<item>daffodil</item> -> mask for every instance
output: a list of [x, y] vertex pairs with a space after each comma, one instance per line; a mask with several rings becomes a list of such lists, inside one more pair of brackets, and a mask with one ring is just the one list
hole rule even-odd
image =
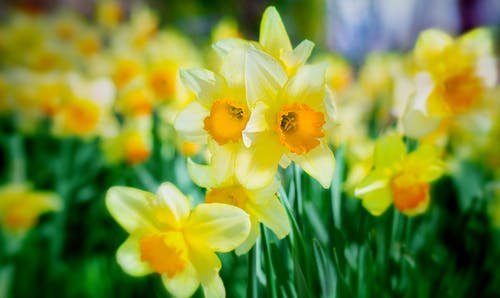
[[358, 184], [355, 190], [355, 195], [361, 198], [364, 206], [370, 213], [377, 216], [386, 211], [389, 206], [393, 203], [398, 210], [407, 215], [416, 215], [426, 211], [430, 201], [430, 183], [440, 177], [443, 172], [443, 164], [440, 158], [440, 153], [439, 149], [426, 145], [421, 146], [411, 153], [407, 153], [405, 145], [400, 135], [394, 133], [390, 133], [377, 140], [374, 150], [374, 167], [370, 173]]
[[117, 251], [117, 261], [126, 273], [135, 276], [140, 276], [154, 272], [161, 274], [163, 283], [169, 292], [178, 297], [190, 297], [201, 284], [206, 297], [225, 297], [225, 291], [223, 283], [218, 273], [221, 268], [221, 263], [215, 252], [228, 252], [240, 245], [247, 238], [250, 228], [250, 222], [247, 214], [239, 208], [225, 204], [199, 204], [192, 210], [191, 201], [174, 186], [169, 183], [163, 183], [155, 194], [127, 187], [113, 187], [107, 192], [106, 203], [108, 209], [114, 218], [130, 235]]
[[293, 75], [299, 67], [305, 64], [313, 49], [314, 45], [311, 41], [307, 40], [302, 41], [297, 47], [293, 48], [285, 27], [278, 12], [275, 7], [271, 6], [264, 11], [260, 26], [259, 42], [250, 42], [236, 38], [227, 38], [219, 41], [212, 46], [216, 52], [224, 59], [225, 55], [230, 52], [236, 47], [240, 47], [245, 44], [255, 47], [265, 52], [275, 58], [282, 66], [289, 76]]
[[0, 187], [0, 218], [3, 228], [12, 233], [24, 233], [36, 225], [39, 216], [44, 213], [52, 211], [56, 211], [61, 208], [60, 198], [56, 194], [49, 192], [45, 192], [32, 190], [30, 186], [25, 184], [11, 184]]
[[245, 254], [255, 243], [259, 234], [259, 223], [262, 223], [273, 231], [280, 240], [290, 233], [290, 225], [287, 214], [277, 194], [279, 185], [279, 181], [273, 181], [269, 184], [255, 189], [248, 189], [239, 183], [234, 172], [234, 166], [228, 162], [224, 155], [213, 155], [210, 165], [202, 165], [195, 163], [191, 160], [188, 161], [188, 173], [193, 180], [198, 186], [206, 188], [207, 192], [205, 198], [205, 203], [221, 203], [233, 205], [242, 209], [250, 215], [251, 227], [248, 237], [236, 250], [236, 254]]
[[238, 155], [236, 162], [236, 174], [239, 181], [248, 188], [253, 188], [268, 184], [274, 179], [279, 162], [283, 166], [287, 166], [291, 160], [300, 166], [325, 188], [329, 187], [332, 179], [335, 163], [334, 155], [328, 146], [327, 135], [335, 125], [334, 120], [335, 110], [332, 95], [325, 85], [325, 77], [326, 65], [322, 64], [301, 66], [292, 77], [288, 78], [285, 69], [271, 56], [257, 49], [248, 48], [246, 52], [246, 66], [245, 70], [246, 92], [246, 98], [252, 112], [243, 133], [243, 139], [246, 146]]
[[412, 137], [419, 138], [424, 136], [437, 129], [443, 121], [472, 111], [480, 104], [487, 89], [495, 85], [497, 78], [491, 33], [485, 28], [480, 28], [469, 32], [455, 39], [444, 32], [434, 29], [423, 31], [420, 35], [415, 46], [414, 53], [417, 72], [415, 79], [416, 90], [413, 98], [407, 108], [402, 120], [405, 134]]

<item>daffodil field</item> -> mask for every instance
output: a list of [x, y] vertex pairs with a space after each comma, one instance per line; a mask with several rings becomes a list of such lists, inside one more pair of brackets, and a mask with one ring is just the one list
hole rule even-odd
[[[500, 297], [500, 88], [498, 83], [500, 26], [478, 26], [453, 33], [432, 26], [418, 31], [407, 50], [370, 50], [359, 60], [353, 53], [336, 51], [322, 39], [336, 14], [330, 12], [332, 1], [311, 0], [301, 9], [292, 9], [294, 1], [226, 1], [229, 8], [217, 11], [222, 2], [187, 1], [182, 3], [104, 0], [86, 3], [80, 8], [40, 4], [36, 1], [7, 1], [0, 9], [0, 297], [366, 297]], [[237, 7], [248, 19], [237, 19], [229, 12]], [[252, 27], [251, 14], [258, 20]]]

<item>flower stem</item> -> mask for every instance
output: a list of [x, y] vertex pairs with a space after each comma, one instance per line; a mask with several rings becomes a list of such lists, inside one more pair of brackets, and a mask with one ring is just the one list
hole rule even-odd
[[268, 241], [266, 229], [261, 225], [262, 239], [264, 256], [265, 260], [264, 264], [265, 266], [267, 285], [267, 292], [268, 292], [267, 296], [271, 298], [277, 298], [277, 292], [274, 273], [274, 269], [272, 263], [272, 259], [270, 249], [270, 245]]

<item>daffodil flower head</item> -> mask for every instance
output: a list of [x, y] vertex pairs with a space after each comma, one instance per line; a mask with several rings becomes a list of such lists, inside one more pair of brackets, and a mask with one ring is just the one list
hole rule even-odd
[[290, 233], [290, 223], [286, 212], [277, 194], [279, 185], [279, 181], [273, 181], [269, 184], [256, 189], [248, 189], [238, 182], [234, 170], [234, 165], [229, 162], [225, 155], [216, 152], [209, 165], [200, 165], [188, 159], [188, 172], [193, 181], [199, 186], [207, 189], [205, 200], [206, 203], [220, 203], [232, 205], [242, 209], [250, 215], [251, 227], [250, 232], [246, 240], [236, 249], [236, 253], [240, 255], [245, 253], [252, 248], [256, 241], [259, 234], [259, 223], [262, 223], [273, 231], [280, 240]]
[[478, 28], [455, 39], [446, 33], [436, 29], [429, 29], [422, 32], [417, 40], [414, 51], [417, 73], [415, 77], [415, 93], [403, 116], [403, 125], [406, 135], [417, 138], [422, 137], [436, 129], [441, 121], [466, 113], [472, 112], [484, 99], [485, 90], [494, 86], [497, 80], [491, 33], [485, 28]]
[[45, 192], [32, 190], [30, 186], [25, 184], [12, 184], [0, 187], [0, 220], [3, 228], [12, 233], [24, 233], [36, 225], [39, 216], [44, 213], [52, 211], [58, 211], [61, 207], [61, 203], [60, 199], [56, 194], [49, 192]]
[[430, 199], [430, 183], [440, 177], [443, 172], [443, 163], [439, 158], [440, 152], [437, 148], [425, 145], [421, 146], [411, 153], [407, 153], [405, 145], [400, 135], [394, 133], [390, 133], [377, 140], [374, 150], [374, 167], [370, 173], [359, 183], [355, 189], [355, 195], [362, 199], [364, 207], [372, 214], [377, 216], [386, 211], [389, 206], [393, 203], [398, 210], [403, 213], [410, 216], [420, 214], [426, 211], [428, 207]]
[[113, 217], [130, 235], [117, 251], [117, 261], [125, 272], [136, 277], [155, 272], [161, 274], [163, 283], [167, 290], [176, 297], [190, 297], [201, 284], [206, 297], [225, 297], [225, 288], [218, 273], [221, 267], [221, 263], [215, 252], [228, 252], [240, 245], [248, 236], [250, 228], [250, 223], [248, 215], [240, 209], [226, 204], [200, 204], [192, 209], [190, 200], [170, 183], [163, 183], [155, 194], [128, 187], [112, 187], [108, 192], [106, 198], [106, 206]]

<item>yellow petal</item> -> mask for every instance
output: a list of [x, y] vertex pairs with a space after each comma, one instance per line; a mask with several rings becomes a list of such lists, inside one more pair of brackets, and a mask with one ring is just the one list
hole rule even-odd
[[152, 207], [152, 201], [155, 196], [151, 193], [128, 187], [115, 186], [109, 189], [105, 199], [107, 208], [113, 217], [127, 232], [131, 234], [139, 230], [149, 230], [154, 231], [159, 226], [155, 218], [154, 211]]
[[242, 39], [236, 38], [225, 38], [218, 41], [212, 45], [212, 47], [215, 51], [219, 57], [224, 58], [229, 53], [235, 49], [245, 47], [250, 45], [248, 42]]
[[251, 226], [249, 234], [246, 240], [239, 246], [235, 249], [235, 253], [238, 255], [242, 255], [248, 252], [254, 245], [259, 235], [259, 223], [257, 219], [253, 217], [251, 217]]
[[227, 144], [223, 146], [219, 146], [216, 142], [211, 142], [209, 147], [212, 154], [211, 162], [212, 172], [213, 177], [216, 185], [218, 185], [229, 182], [229, 180], [233, 178], [235, 164], [238, 153], [243, 147], [242, 143], [231, 144]]
[[219, 259], [215, 253], [209, 248], [198, 243], [191, 243], [189, 247], [189, 256], [190, 260], [196, 271], [200, 281], [202, 284], [208, 282], [216, 276], [218, 276], [218, 273], [221, 268], [221, 263]]
[[300, 155], [294, 154], [290, 154], [289, 157], [301, 167], [307, 173], [314, 178], [325, 188], [329, 188], [332, 181], [336, 162], [335, 163], [335, 158], [332, 152], [328, 146], [322, 142], [319, 145], [307, 153]]
[[493, 33], [491, 29], [484, 27], [480, 27], [482, 28], [477, 28], [470, 31], [464, 34], [458, 38], [458, 42], [469, 51], [473, 52], [479, 56], [484, 56], [482, 55], [488, 56], [492, 55], [494, 50], [493, 37]]
[[264, 101], [258, 101], [255, 105], [245, 128], [242, 132], [243, 137], [243, 141], [246, 147], [250, 147], [253, 141], [258, 134], [270, 129], [269, 124], [272, 123], [270, 119], [269, 107]]
[[390, 188], [386, 187], [387, 188], [382, 188], [378, 189], [366, 194], [362, 198], [362, 204], [373, 216], [378, 216], [385, 212], [392, 202], [392, 194]]
[[166, 182], [161, 184], [157, 191], [157, 199], [155, 202], [155, 208], [165, 208], [169, 211], [169, 214], [173, 217], [168, 219], [168, 221], [176, 221], [175, 225], [180, 227], [187, 218], [190, 213], [191, 207], [191, 201], [171, 183]]
[[223, 298], [226, 296], [225, 292], [225, 288], [222, 280], [219, 275], [215, 275], [212, 279], [206, 280], [202, 282], [202, 286], [205, 297], [218, 298]]
[[289, 234], [291, 228], [288, 216], [283, 206], [278, 198], [276, 196], [266, 204], [252, 204], [248, 207], [250, 212], [258, 217], [258, 220], [274, 232], [279, 239], [283, 238]]
[[206, 188], [216, 185], [215, 180], [213, 176], [212, 169], [209, 165], [201, 165], [194, 162], [189, 158], [187, 163], [187, 167], [188, 173], [193, 182], [197, 185], [201, 187]]
[[441, 54], [445, 48], [453, 43], [453, 38], [449, 35], [441, 30], [435, 29], [429, 29], [421, 32], [418, 38], [415, 46], [414, 53], [417, 63], [424, 67], [431, 66], [435, 61]]
[[300, 67], [305, 64], [311, 53], [314, 47], [314, 43], [308, 40], [303, 40], [293, 51], [287, 52], [282, 52], [280, 58], [283, 62], [286, 68], [288, 74], [293, 74]]
[[402, 120], [402, 125], [404, 134], [412, 138], [421, 138], [429, 134], [437, 129], [441, 123], [441, 119], [433, 117], [427, 116], [422, 112], [418, 110], [414, 109], [407, 109], [403, 115]]
[[201, 104], [207, 108], [211, 107], [213, 101], [221, 97], [225, 84], [224, 79], [218, 75], [208, 70], [204, 69], [192, 69], [186, 70], [182, 69], [180, 72], [180, 77], [185, 86], [192, 90], [196, 95], [197, 99]]
[[272, 199], [276, 198], [278, 191], [279, 186], [281, 185], [279, 181], [274, 180], [268, 185], [264, 187], [256, 189], [254, 189], [248, 192], [251, 201], [257, 204], [264, 204], [268, 202]]
[[208, 134], [204, 128], [204, 119], [209, 116], [210, 113], [209, 110], [204, 107], [197, 102], [192, 102], [183, 110], [177, 115], [174, 126], [178, 133], [187, 141], [195, 143], [206, 143], [208, 138]]
[[264, 48], [267, 51], [276, 58], [280, 57], [281, 52], [291, 51], [292, 47], [285, 27], [281, 19], [279, 14], [275, 8], [271, 6], [266, 9], [263, 15], [260, 28], [259, 42]]
[[148, 263], [141, 261], [141, 257], [139, 241], [140, 237], [136, 235], [130, 235], [127, 239], [119, 248], [116, 254], [116, 258], [117, 262], [126, 273], [133, 276], [143, 276], [154, 271], [151, 268]]
[[[265, 101], [267, 104], [272, 106], [276, 99], [277, 94], [286, 81], [287, 79], [287, 74], [279, 62], [275, 59], [262, 51], [255, 49], [249, 49], [247, 52], [245, 67], [246, 97], [249, 105], [252, 106], [259, 101]], [[279, 105], [277, 102], [275, 105]]]
[[[220, 70], [220, 74], [225, 78], [227, 87], [228, 87], [232, 94], [230, 95], [232, 100], [243, 101], [245, 100], [245, 71], [244, 73], [245, 66], [246, 54], [249, 47], [243, 47], [239, 48], [235, 48], [224, 57]], [[227, 94], [224, 95], [228, 96]]]
[[165, 275], [162, 275], [162, 281], [167, 290], [175, 297], [191, 297], [200, 285], [196, 270], [192, 264], [189, 264], [184, 271], [180, 272], [176, 274], [171, 278]]
[[444, 162], [440, 158], [442, 150], [437, 147], [424, 144], [420, 146], [415, 151], [409, 154], [404, 166], [405, 170], [414, 173], [418, 177], [419, 181], [426, 182], [430, 182], [440, 177], [444, 172]]
[[406, 147], [399, 134], [393, 133], [388, 133], [377, 140], [374, 150], [374, 163], [376, 168], [389, 168], [394, 167], [400, 164], [403, 160], [406, 155]]
[[238, 181], [244, 186], [249, 189], [260, 188], [271, 183], [275, 177], [277, 172], [279, 162], [284, 152], [284, 150], [276, 136], [268, 135], [261, 135], [250, 148], [243, 148], [239, 153], [236, 160], [236, 166], [235, 170]]
[[389, 185], [390, 174], [382, 170], [374, 170], [357, 185], [354, 192], [356, 196], [363, 200], [363, 206], [372, 214], [377, 216], [383, 213], [390, 205], [392, 201], [392, 196]]
[[187, 240], [191, 243], [200, 243], [215, 251], [226, 252], [233, 250], [243, 242], [248, 236], [250, 229], [250, 222], [248, 214], [242, 210], [231, 205], [214, 203], [208, 204], [201, 204], [195, 207], [185, 225], [184, 229]]
[[303, 66], [297, 70], [297, 72], [287, 83], [284, 88], [284, 91], [282, 95], [287, 103], [302, 103], [306, 104], [316, 111], [324, 111], [325, 87], [325, 75], [327, 64], [322, 62], [321, 64], [307, 65]]

